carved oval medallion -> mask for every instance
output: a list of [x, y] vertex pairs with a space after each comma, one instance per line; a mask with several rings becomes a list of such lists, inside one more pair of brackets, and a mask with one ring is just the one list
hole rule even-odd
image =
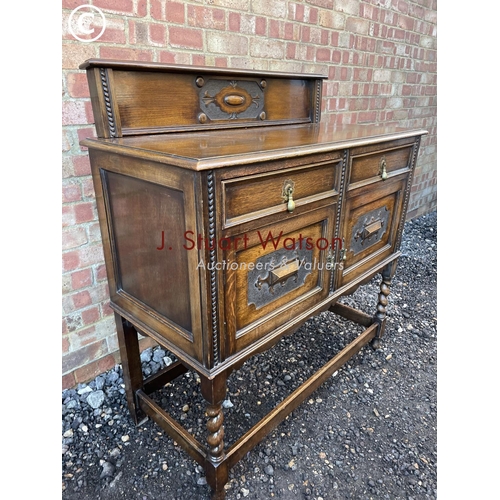
[[226, 95], [224, 98], [224, 102], [229, 105], [232, 106], [239, 106], [244, 105], [246, 101], [245, 96], [241, 95], [233, 94], [229, 94], [231, 95]]

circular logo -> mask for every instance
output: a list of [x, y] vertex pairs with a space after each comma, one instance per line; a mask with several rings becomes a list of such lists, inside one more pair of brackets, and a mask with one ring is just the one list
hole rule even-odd
[[[90, 5], [81, 5], [73, 10], [70, 15], [68, 21], [68, 27], [70, 32], [74, 38], [82, 42], [87, 43], [98, 40], [104, 32], [106, 28], [106, 20], [103, 12], [97, 7]], [[97, 28], [101, 27], [100, 32], [96, 34], [96, 28], [92, 27], [93, 24], [97, 25]], [[101, 20], [99, 23], [99, 17]]]

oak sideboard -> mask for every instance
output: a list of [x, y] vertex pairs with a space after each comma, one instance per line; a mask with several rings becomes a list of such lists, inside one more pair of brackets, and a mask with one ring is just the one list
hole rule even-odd
[[[204, 467], [214, 499], [224, 499], [229, 469], [340, 367], [369, 342], [376, 348], [384, 332], [390, 283], [395, 271], [420, 141], [426, 130], [367, 125], [335, 126], [321, 121], [323, 75], [238, 70], [94, 59], [81, 65], [87, 72], [97, 137], [81, 141], [89, 150], [112, 307], [115, 314], [128, 406], [136, 424], [148, 415]], [[364, 327], [359, 335], [230, 447], [224, 445], [223, 405], [229, 375], [253, 355], [272, 347], [284, 335], [293, 333], [311, 316], [328, 310]], [[151, 398], [152, 393], [189, 370], [199, 374], [201, 393], [206, 401], [207, 437], [203, 444]], [[150, 337], [179, 359], [150, 378], [143, 379], [137, 332]], [[370, 315], [337, 301], [377, 275], [382, 277], [375, 311]]]

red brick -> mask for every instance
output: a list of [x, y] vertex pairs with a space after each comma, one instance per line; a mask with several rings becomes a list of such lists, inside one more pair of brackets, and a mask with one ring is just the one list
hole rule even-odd
[[92, 299], [90, 294], [88, 290], [83, 290], [72, 295], [71, 297], [74, 307], [75, 310], [84, 308], [92, 304]]
[[63, 271], [72, 271], [72, 270], [77, 268], [80, 263], [80, 259], [78, 253], [79, 252], [74, 251], [73, 252], [69, 252], [65, 253], [62, 255], [63, 265]]
[[72, 249], [78, 247], [87, 243], [87, 234], [84, 227], [78, 226], [76, 227], [70, 227], [63, 231], [62, 236], [62, 246], [63, 250]]
[[84, 202], [80, 203], [74, 204], [75, 222], [78, 224], [95, 220], [96, 218], [94, 211], [95, 206], [95, 202]]
[[167, 1], [165, 8], [165, 18], [168, 22], [172, 23], [185, 24], [185, 4], [181, 2], [173, 2]]
[[134, 6], [133, 0], [94, 0], [93, 4], [98, 7], [106, 13], [112, 12], [120, 14], [130, 14], [132, 15], [136, 13]]
[[74, 373], [68, 373], [70, 374], [63, 375], [62, 378], [62, 390], [71, 389], [76, 386], [76, 382], [75, 380]]
[[206, 66], [206, 58], [204, 55], [200, 54], [192, 54], [192, 58], [191, 56], [192, 61], [192, 65], [197, 66]]
[[269, 36], [272, 38], [282, 38], [281, 29], [281, 22], [277, 20], [271, 19], [269, 21]]
[[68, 73], [66, 76], [67, 88], [69, 96], [75, 98], [89, 98], [90, 96], [86, 74], [84, 73]]
[[147, 14], [147, 10], [148, 0], [138, 0], [137, 3], [136, 11], [136, 15], [140, 17], [145, 17]]
[[91, 174], [90, 161], [88, 155], [79, 155], [73, 157], [73, 170], [75, 176], [86, 176]]
[[162, 45], [166, 45], [166, 29], [164, 25], [158, 24], [149, 25], [149, 37], [151, 42], [157, 44]]
[[240, 32], [241, 20], [241, 14], [239, 13], [235, 13], [231, 12], [229, 13], [228, 22], [229, 30], [235, 32]]
[[296, 57], [296, 49], [297, 45], [294, 43], [288, 43], [286, 47], [286, 55], [287, 59], [295, 59]]
[[302, 21], [304, 20], [304, 5], [302, 4], [293, 4], [295, 10], [295, 14], [293, 18], [294, 20], [303, 22]]
[[293, 23], [285, 23], [284, 28], [284, 38], [287, 40], [299, 40], [300, 38], [300, 27]]
[[316, 52], [316, 60], [319, 61], [330, 61], [331, 56], [330, 51], [330, 49], [324, 48], [318, 48]]
[[89, 325], [95, 323], [100, 319], [100, 315], [99, 308], [100, 307], [96, 306], [81, 311], [81, 315], [82, 319], [84, 325]]
[[92, 283], [92, 272], [90, 268], [89, 268], [78, 271], [71, 273], [71, 280], [72, 290], [76, 290], [90, 286]]
[[221, 67], [225, 68], [228, 67], [228, 61], [226, 57], [216, 57], [215, 60], [215, 66], [217, 67]]
[[311, 24], [317, 24], [318, 20], [318, 9], [314, 8], [310, 8], [309, 11], [308, 18], [308, 22]]
[[164, 0], [150, 0], [150, 14], [153, 19], [160, 20], [165, 20], [165, 18], [162, 7], [162, 4], [164, 4]]
[[267, 26], [267, 22], [266, 18], [261, 17], [257, 17], [255, 23], [255, 31], [256, 35], [264, 35], [266, 34]]
[[201, 30], [187, 28], [181, 27], [177, 27], [169, 26], [169, 44], [175, 47], [183, 48], [202, 49], [203, 47], [203, 38]]
[[[96, 135], [94, 127], [90, 127], [86, 127], [84, 128], [82, 127], [77, 130], [78, 142], [91, 137], [95, 137]], [[80, 150], [83, 151], [87, 151], [88, 148], [84, 147], [85, 146], [80, 146]]]
[[68, 203], [82, 200], [82, 189], [79, 183], [72, 182], [63, 184], [62, 189], [62, 199], [63, 203]]

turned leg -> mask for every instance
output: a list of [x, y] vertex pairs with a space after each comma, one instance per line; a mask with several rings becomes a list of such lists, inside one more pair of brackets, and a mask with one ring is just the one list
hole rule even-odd
[[136, 391], [143, 388], [143, 380], [138, 339], [137, 331], [134, 326], [115, 312], [115, 319], [117, 330], [120, 354], [123, 370], [123, 377], [125, 385], [127, 402], [132, 417], [136, 425], [145, 417], [145, 414], [140, 410], [136, 396]]
[[386, 315], [388, 300], [388, 296], [390, 293], [390, 289], [392, 278], [392, 266], [384, 269], [382, 273], [382, 278], [376, 311], [374, 318], [374, 322], [378, 323], [378, 327], [376, 335], [371, 344], [374, 349], [378, 349], [380, 346], [380, 340], [384, 335], [386, 320]]
[[208, 434], [207, 438], [208, 450], [207, 448], [208, 455], [205, 464], [205, 469], [207, 480], [213, 491], [212, 496], [212, 500], [224, 500], [225, 496], [224, 486], [227, 482], [228, 478], [228, 473], [224, 450], [224, 429], [223, 422], [224, 418], [223, 413], [222, 403], [226, 395], [226, 385], [227, 375], [224, 373], [211, 380], [201, 376], [201, 390], [203, 396], [208, 403], [206, 413], [208, 418], [207, 425]]

